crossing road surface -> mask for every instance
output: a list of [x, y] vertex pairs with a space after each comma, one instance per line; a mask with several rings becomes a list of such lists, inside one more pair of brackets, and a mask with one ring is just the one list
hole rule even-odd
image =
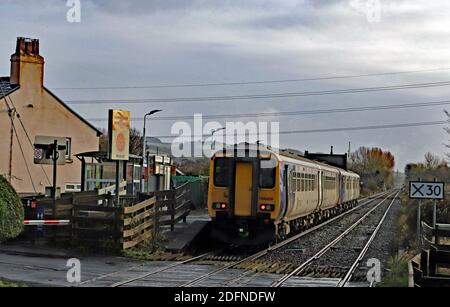
[[[66, 276], [69, 269], [66, 265], [68, 258], [24, 255], [16, 255], [0, 252], [0, 279], [22, 282], [32, 286], [68, 287], [77, 286], [67, 282]], [[81, 259], [81, 274], [82, 284], [78, 286], [105, 287], [144, 275], [168, 266], [172, 264], [167, 262], [144, 262], [118, 257], [86, 257]], [[188, 271], [184, 272], [179, 267], [146, 277], [127, 284], [125, 286], [152, 287], [176, 287], [192, 279], [192, 273], [204, 274], [218, 268], [208, 265], [193, 265], [182, 267]], [[279, 279], [280, 275], [263, 273], [250, 273], [237, 270], [230, 270], [216, 276], [213, 280], [208, 280], [208, 284], [199, 283], [198, 286], [240, 286], [268, 287], [273, 281]], [[323, 286], [334, 287], [339, 279], [292, 278], [286, 286]]]

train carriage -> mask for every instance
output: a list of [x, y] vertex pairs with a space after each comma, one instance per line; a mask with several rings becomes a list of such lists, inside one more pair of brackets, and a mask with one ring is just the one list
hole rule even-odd
[[310, 160], [302, 156], [286, 152], [277, 152], [259, 145], [240, 144], [230, 149], [218, 152], [211, 158], [210, 178], [208, 204], [209, 214], [212, 219], [212, 236], [222, 241], [239, 245], [259, 245], [283, 238], [294, 232], [298, 232], [311, 226], [354, 205], [359, 195], [359, 176], [355, 173], [319, 162]]

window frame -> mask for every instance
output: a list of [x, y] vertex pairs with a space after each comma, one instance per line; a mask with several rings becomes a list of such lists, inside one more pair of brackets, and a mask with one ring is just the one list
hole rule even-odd
[[[258, 180], [258, 188], [261, 189], [271, 190], [275, 189], [277, 180], [277, 168], [278, 170], [277, 160], [273, 158], [269, 158], [271, 159], [260, 159], [259, 162], [259, 170], [260, 174]], [[273, 184], [272, 184], [269, 186], [265, 185], [265, 186], [262, 185], [261, 178], [262, 169], [262, 164], [264, 161], [271, 162], [273, 161], [275, 164], [276, 165], [272, 168], [263, 168], [269, 170], [270, 169], [272, 172], [273, 176]], [[295, 173], [294, 171], [292, 178], [293, 176], [293, 180], [295, 180]]]
[[213, 174], [214, 178], [213, 183], [215, 187], [222, 188], [226, 188], [228, 187], [228, 183], [222, 184], [218, 184], [217, 181], [217, 170], [216, 172], [218, 161], [225, 161], [227, 165], [228, 171], [226, 180], [229, 181], [230, 178], [228, 178], [229, 176], [229, 162], [226, 157], [220, 157], [215, 159], [214, 160], [214, 167]]

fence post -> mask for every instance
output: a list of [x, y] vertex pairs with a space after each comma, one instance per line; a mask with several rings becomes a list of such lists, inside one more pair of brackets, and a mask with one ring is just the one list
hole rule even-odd
[[172, 200], [170, 204], [171, 216], [171, 230], [173, 233], [175, 226], [175, 212], [176, 196], [176, 192], [175, 192]]
[[153, 232], [152, 239], [152, 245], [155, 246], [156, 240], [157, 230], [158, 224], [157, 226], [158, 212], [158, 196], [154, 196], [156, 197], [156, 201], [154, 205], [154, 209], [153, 224], [153, 229], [152, 234]]
[[[188, 183], [187, 188], [185, 189], [187, 189], [186, 193], [187, 193], [189, 197], [189, 201], [187, 202], [185, 202], [186, 199], [183, 200], [184, 206], [185, 207], [188, 205], [186, 204], [192, 204], [191, 202], [193, 197], [192, 194], [192, 183]], [[186, 211], [189, 211], [186, 208], [183, 208], [185, 212], [183, 213], [185, 214], [183, 219], [183, 223], [187, 223], [187, 218]]]
[[440, 244], [439, 235], [439, 226], [437, 223], [435, 226], [435, 244], [438, 245]]
[[123, 228], [124, 230], [123, 224], [124, 226], [123, 220], [124, 222], [125, 205], [122, 207], [118, 208], [114, 211], [115, 219], [115, 227], [114, 232], [116, 236], [114, 239], [114, 242], [115, 246], [119, 247], [120, 250], [123, 250], [123, 243], [122, 245], [120, 244], [123, 238]]

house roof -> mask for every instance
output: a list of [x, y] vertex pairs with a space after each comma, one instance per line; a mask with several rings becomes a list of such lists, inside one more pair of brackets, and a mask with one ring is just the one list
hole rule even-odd
[[3, 98], [4, 94], [6, 96], [13, 92], [14, 91], [20, 87], [16, 85], [15, 86], [10, 84], [10, 78], [8, 77], [0, 77], [0, 98]]
[[[10, 82], [10, 77], [0, 77], [0, 99], [4, 97], [3, 94], [7, 96], [16, 90], [20, 88], [20, 86], [16, 85], [11, 85]], [[54, 94], [51, 91], [44, 87], [45, 90], [54, 98], [68, 110], [74, 115], [91, 128], [96, 131], [97, 135], [99, 136], [103, 134], [102, 132], [85, 119], [73, 110]]]
[[98, 136], [100, 136], [103, 134], [99, 129], [94, 126], [88, 121], [80, 115], [77, 113], [66, 104], [58, 97], [48, 89], [45, 86], [44, 88], [46, 92], [47, 92], [62, 105], [74, 115], [91, 128], [96, 131]]

